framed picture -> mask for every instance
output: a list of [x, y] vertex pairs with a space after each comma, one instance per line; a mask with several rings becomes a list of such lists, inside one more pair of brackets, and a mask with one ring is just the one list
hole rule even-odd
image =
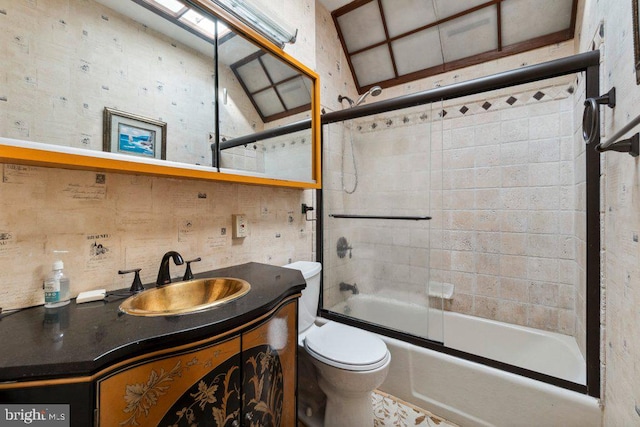
[[636, 83], [640, 85], [640, 35], [639, 31], [640, 25], [640, 11], [638, 5], [638, 0], [632, 0], [632, 7], [633, 11], [632, 15], [633, 23], [634, 53], [634, 65], [636, 77]]
[[103, 136], [103, 151], [119, 153], [148, 158], [166, 159], [166, 130], [167, 124], [157, 120], [113, 109], [107, 107], [104, 111]]

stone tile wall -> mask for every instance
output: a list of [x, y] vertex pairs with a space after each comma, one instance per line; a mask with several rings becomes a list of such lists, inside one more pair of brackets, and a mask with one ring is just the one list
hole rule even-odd
[[435, 162], [442, 162], [442, 223], [434, 222], [434, 227], [443, 229], [439, 245], [434, 234], [431, 261], [432, 281], [450, 283], [456, 286], [454, 298], [444, 304], [445, 309], [497, 320], [573, 335], [575, 331], [575, 291], [580, 284], [577, 270], [575, 214], [584, 206], [576, 206], [575, 169], [584, 169], [584, 165], [575, 161], [573, 138], [573, 94], [575, 90], [575, 76], [486, 94], [482, 97], [453, 100], [444, 104], [440, 113], [441, 143], [442, 151], [434, 152]]
[[[312, 227], [299, 212], [301, 203], [311, 204], [311, 191], [305, 191], [223, 183], [194, 181], [20, 166], [0, 164], [3, 175], [0, 190], [0, 306], [5, 310], [43, 304], [42, 282], [55, 258], [62, 258], [71, 280], [72, 297], [83, 291], [100, 288], [111, 290], [129, 287], [132, 277], [117, 275], [119, 269], [142, 268], [141, 276], [144, 283], [154, 283], [161, 258], [166, 251], [177, 250], [186, 260], [202, 256], [202, 261], [191, 266], [195, 273], [251, 261], [282, 265], [293, 260], [311, 260], [314, 241]], [[247, 214], [250, 235], [243, 239], [232, 239], [232, 214]], [[171, 265], [172, 277], [181, 277], [185, 268]], [[57, 250], [69, 252], [56, 255]]]
[[[341, 281], [357, 282], [361, 292], [381, 293], [395, 299], [426, 305], [428, 282], [451, 283], [457, 288], [453, 300], [443, 302], [433, 301], [431, 305], [467, 314], [573, 335], [576, 330], [575, 291], [581, 285], [578, 267], [580, 240], [576, 233], [576, 217], [584, 208], [583, 200], [577, 197], [579, 189], [575, 170], [584, 170], [574, 150], [573, 104], [576, 76], [565, 78], [388, 114], [357, 120], [340, 129], [329, 125], [329, 138], [342, 138], [342, 152], [330, 157], [326, 167], [335, 172], [332, 184], [342, 187], [341, 167], [345, 169], [345, 187], [351, 189], [355, 185], [350, 142], [352, 137], [358, 175], [358, 187], [354, 193], [330, 193], [328, 200], [331, 213], [394, 215], [431, 215], [433, 219], [425, 223], [411, 222], [329, 219], [325, 256], [333, 269], [331, 289]], [[334, 253], [338, 237], [346, 237], [353, 248], [353, 258], [339, 259]], [[325, 304], [330, 294], [339, 300], [348, 296], [333, 292], [325, 296]]]

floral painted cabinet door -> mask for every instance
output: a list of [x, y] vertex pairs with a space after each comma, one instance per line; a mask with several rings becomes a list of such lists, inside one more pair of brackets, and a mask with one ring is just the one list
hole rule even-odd
[[256, 328], [243, 333], [242, 349], [243, 369], [242, 410], [243, 426], [248, 427], [278, 426], [285, 427], [296, 425], [296, 390], [297, 364], [296, 360], [297, 350], [297, 299], [284, 305], [267, 321]]
[[240, 417], [240, 338], [236, 337], [224, 342], [193, 350], [141, 362], [137, 365], [120, 370], [109, 376], [98, 381], [98, 425], [102, 427], [153, 426], [236, 426]]

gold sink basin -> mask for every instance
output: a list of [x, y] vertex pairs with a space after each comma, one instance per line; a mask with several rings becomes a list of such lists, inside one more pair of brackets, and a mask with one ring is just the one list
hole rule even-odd
[[210, 309], [241, 297], [249, 292], [251, 286], [247, 281], [235, 278], [206, 278], [174, 283], [146, 290], [128, 298], [119, 306], [120, 311], [131, 315], [142, 316], [167, 316], [188, 314]]

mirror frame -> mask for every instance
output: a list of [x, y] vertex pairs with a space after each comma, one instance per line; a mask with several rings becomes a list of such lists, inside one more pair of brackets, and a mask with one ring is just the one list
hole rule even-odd
[[632, 21], [634, 45], [634, 66], [636, 77], [636, 84], [640, 86], [640, 15], [639, 0], [632, 0]]
[[68, 169], [98, 171], [129, 174], [138, 174], [163, 177], [218, 181], [306, 189], [318, 189], [322, 187], [321, 176], [320, 109], [320, 84], [318, 74], [290, 56], [270, 41], [219, 7], [205, 0], [189, 0], [193, 5], [222, 20], [237, 32], [296, 69], [311, 79], [312, 83], [311, 106], [311, 122], [312, 154], [311, 175], [314, 182], [296, 181], [223, 172], [219, 172], [211, 167], [190, 165], [153, 159], [141, 159], [114, 153], [102, 152], [6, 138], [0, 136], [0, 162], [8, 164], [17, 164]]

